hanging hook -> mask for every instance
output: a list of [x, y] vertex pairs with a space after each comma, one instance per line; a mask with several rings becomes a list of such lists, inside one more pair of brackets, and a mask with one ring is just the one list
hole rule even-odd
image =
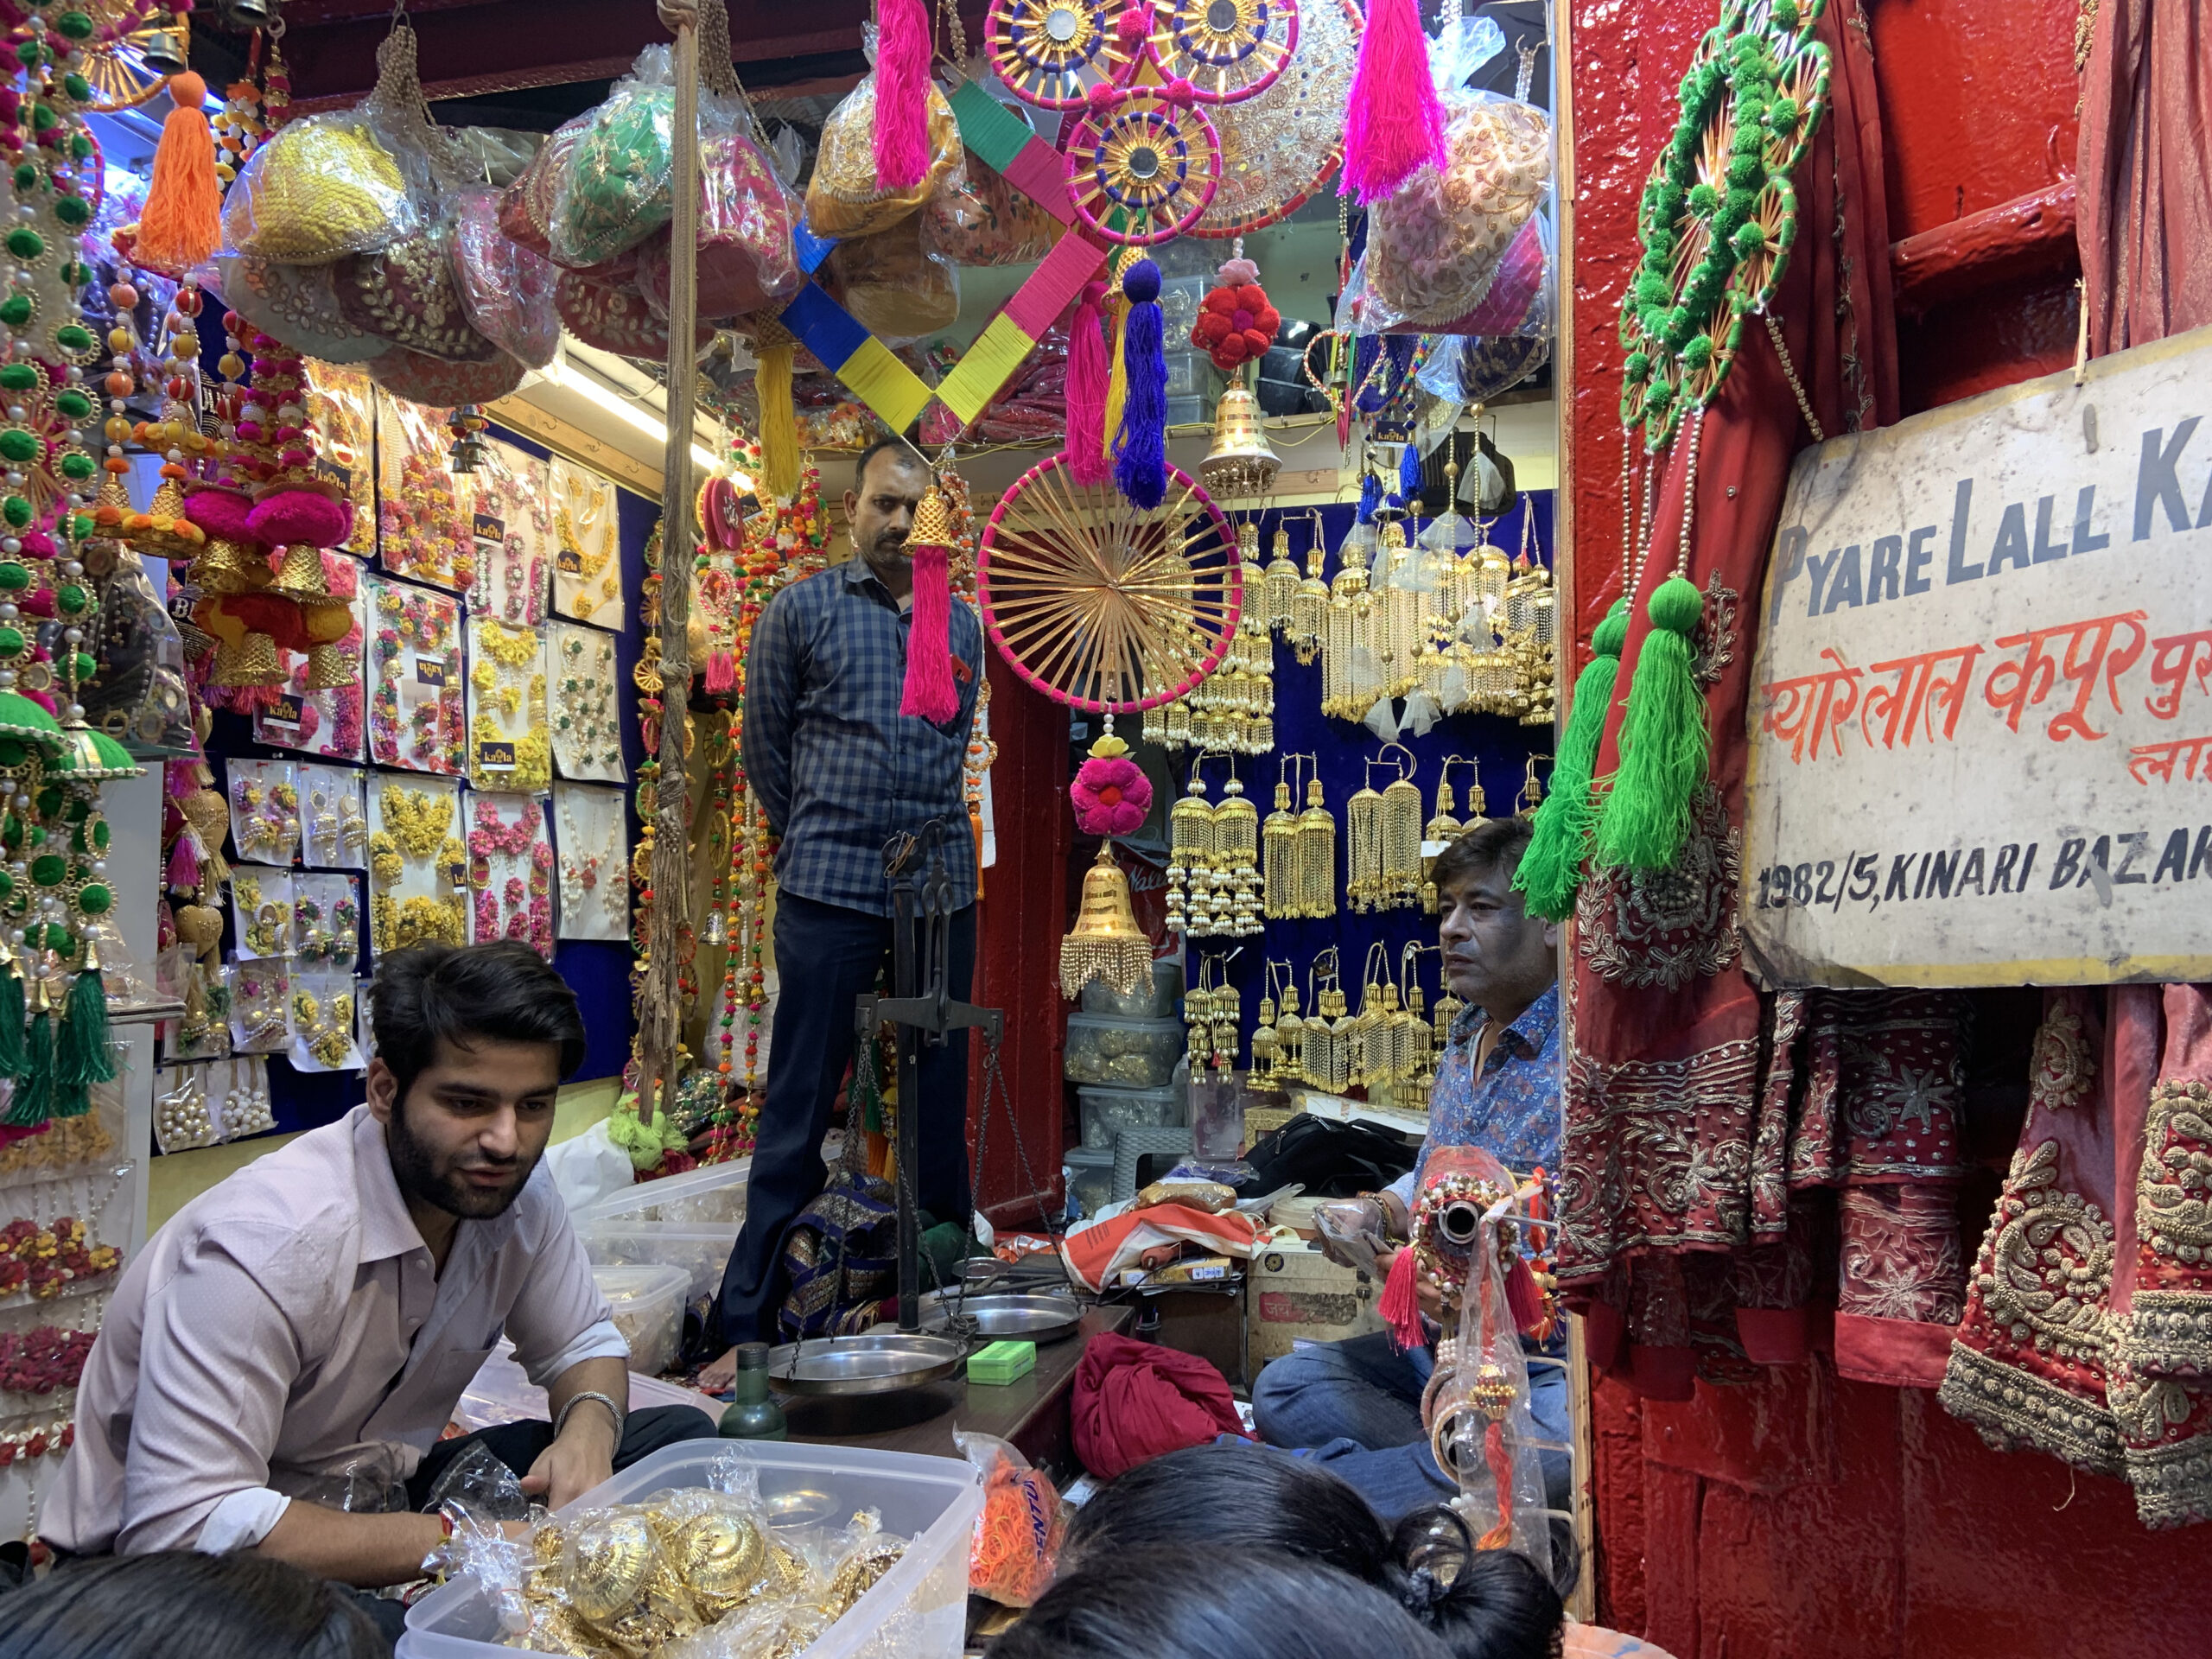
[[1410, 781], [1417, 770], [1418, 760], [1410, 749], [1400, 742], [1391, 741], [1382, 745], [1374, 764], [1397, 764], [1386, 760], [1390, 751], [1395, 749], [1405, 757], [1406, 766], [1401, 775], [1401, 781]]

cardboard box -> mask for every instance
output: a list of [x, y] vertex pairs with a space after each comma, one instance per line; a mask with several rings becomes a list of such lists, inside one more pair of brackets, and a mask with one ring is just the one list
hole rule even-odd
[[1249, 1263], [1247, 1297], [1249, 1359], [1254, 1370], [1290, 1351], [1295, 1341], [1336, 1341], [1385, 1329], [1376, 1307], [1381, 1287], [1364, 1275], [1328, 1261], [1317, 1244], [1300, 1243], [1263, 1247]]

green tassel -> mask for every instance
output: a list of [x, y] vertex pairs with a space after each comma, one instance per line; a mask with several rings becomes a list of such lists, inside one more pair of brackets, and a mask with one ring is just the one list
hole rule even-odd
[[1529, 913], [1561, 922], [1572, 912], [1580, 880], [1580, 872], [1597, 815], [1592, 782], [1598, 751], [1615, 690], [1619, 658], [1625, 639], [1629, 604], [1624, 596], [1592, 632], [1592, 656], [1578, 677], [1551, 779], [1551, 792], [1535, 814], [1531, 840], [1518, 865], [1512, 886], [1524, 893]]
[[18, 1078], [11, 1108], [4, 1122], [10, 1128], [33, 1128], [47, 1123], [51, 1114], [54, 1041], [51, 1014], [42, 1011], [33, 1019], [28, 1029], [25, 1065]]
[[1594, 855], [1599, 866], [1662, 871], [1672, 867], [1689, 834], [1694, 796], [1708, 778], [1710, 743], [1703, 693], [1695, 678], [1692, 639], [1702, 614], [1702, 599], [1694, 583], [1677, 575], [1662, 583], [1647, 604], [1652, 625], [1636, 658], [1618, 746], [1620, 764], [1611, 782], [1595, 832]]
[[69, 991], [67, 1010], [56, 1045], [54, 1069], [57, 1082], [79, 1090], [91, 1084], [109, 1082], [116, 1076], [102, 973], [96, 965], [79, 971]]
[[21, 1074], [25, 1066], [24, 995], [22, 982], [11, 963], [0, 969], [0, 1077], [13, 1077]]

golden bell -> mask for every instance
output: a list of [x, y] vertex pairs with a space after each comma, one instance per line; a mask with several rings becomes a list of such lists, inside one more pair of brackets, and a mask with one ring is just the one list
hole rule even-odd
[[130, 515], [123, 524], [123, 539], [141, 555], [188, 559], [200, 552], [207, 540], [205, 534], [186, 516], [184, 494], [181, 480], [166, 477], [156, 489], [145, 513]]
[[1060, 975], [1064, 998], [1073, 1001], [1090, 979], [1102, 979], [1123, 995], [1133, 995], [1150, 982], [1153, 957], [1152, 941], [1135, 921], [1128, 879], [1113, 859], [1110, 841], [1103, 841], [1096, 861], [1085, 874], [1075, 929], [1062, 942]]
[[286, 547], [270, 588], [276, 592], [297, 599], [328, 597], [328, 588], [321, 550], [312, 545], [298, 543]]
[[933, 483], [916, 509], [907, 543], [909, 548], [936, 546], [950, 548], [954, 541], [950, 513], [944, 495]]
[[1261, 496], [1271, 487], [1281, 463], [1266, 440], [1256, 398], [1239, 380], [1228, 386], [1217, 406], [1212, 448], [1198, 466], [1200, 483], [1218, 500]]
[[248, 632], [241, 643], [234, 646], [226, 641], [219, 645], [210, 677], [214, 684], [232, 687], [281, 684], [285, 677], [273, 639], [266, 633]]
[[308, 652], [305, 689], [309, 691], [332, 690], [353, 685], [359, 677], [354, 658], [338, 642], [312, 646]]
[[267, 563], [246, 544], [222, 538], [210, 538], [191, 560], [187, 573], [190, 581], [205, 594], [218, 594], [251, 591], [267, 585]]

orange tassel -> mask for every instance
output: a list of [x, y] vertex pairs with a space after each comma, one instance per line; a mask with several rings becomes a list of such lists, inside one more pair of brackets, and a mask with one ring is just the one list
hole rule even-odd
[[215, 170], [213, 137], [201, 107], [207, 89], [200, 76], [186, 71], [171, 78], [168, 88], [174, 107], [164, 121], [133, 256], [137, 264], [178, 276], [208, 259], [220, 244], [220, 189]]

